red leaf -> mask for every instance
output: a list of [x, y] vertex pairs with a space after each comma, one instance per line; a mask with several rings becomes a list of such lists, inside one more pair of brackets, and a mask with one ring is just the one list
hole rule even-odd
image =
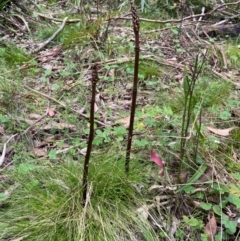
[[162, 176], [164, 176], [164, 169], [164, 165], [161, 159], [160, 158], [155, 152], [151, 151], [150, 155], [150, 159], [156, 163], [159, 167], [163, 169], [162, 171], [160, 171], [159, 175]]

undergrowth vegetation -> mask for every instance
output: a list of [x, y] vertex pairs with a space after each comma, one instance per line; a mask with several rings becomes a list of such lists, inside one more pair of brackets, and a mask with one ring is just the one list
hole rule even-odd
[[15, 238], [21, 236], [26, 240], [128, 240], [137, 240], [137, 233], [144, 233], [148, 231], [149, 240], [154, 240], [154, 231], [146, 221], [137, 219], [135, 209], [143, 200], [141, 192], [141, 184], [143, 186], [144, 175], [140, 175], [145, 169], [144, 165], [136, 162], [131, 166], [132, 170], [127, 177], [123, 167], [124, 160], [117, 160], [112, 153], [104, 153], [100, 155], [96, 155], [93, 159], [90, 168], [90, 190], [88, 194], [86, 207], [82, 207], [82, 184], [79, 180], [79, 175], [83, 169], [81, 159], [77, 161], [67, 160], [54, 164], [46, 160], [42, 160], [41, 163], [23, 163], [18, 166], [17, 173], [15, 171], [9, 173], [9, 177], [17, 183], [12, 188], [11, 199], [8, 199], [1, 208], [1, 221], [0, 226], [3, 231], [0, 237], [5, 237], [11, 234], [11, 238]]
[[[134, 56], [138, 50], [132, 24], [132, 19], [128, 14], [130, 5], [128, 1], [96, 1], [96, 5], [87, 1], [39, 1], [28, 6], [25, 1], [3, 1], [0, 5], [0, 141], [1, 145], [0, 170], [0, 240], [89, 241], [95, 240], [144, 241], [167, 240], [240, 241], [240, 100], [239, 96], [240, 36], [219, 33], [213, 24], [225, 18], [232, 21], [234, 27], [240, 17], [235, 14], [240, 5], [231, 0], [225, 2], [228, 6], [217, 0], [218, 5], [211, 1], [135, 1], [140, 19], [140, 55], [138, 73], [138, 92], [133, 135], [128, 137], [133, 90], [132, 81], [137, 68]], [[82, 181], [84, 162], [90, 140], [91, 127], [94, 132], [89, 169], [86, 198], [83, 203], [84, 187]], [[125, 172], [126, 147], [130, 137], [132, 141], [129, 172]], [[92, 99], [93, 64], [97, 66], [96, 98]], [[193, 21], [192, 14], [200, 14], [204, 5], [207, 15], [196, 16], [197, 22]], [[94, 102], [94, 125], [88, 120]], [[219, 9], [227, 9], [227, 14]]]

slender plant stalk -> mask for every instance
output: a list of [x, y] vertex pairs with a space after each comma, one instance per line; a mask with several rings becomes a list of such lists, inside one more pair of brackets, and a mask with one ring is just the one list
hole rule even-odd
[[133, 133], [134, 118], [135, 114], [136, 104], [137, 93], [138, 79], [139, 59], [139, 54], [140, 50], [139, 43], [139, 32], [140, 26], [139, 17], [133, 1], [131, 3], [132, 20], [133, 22], [133, 28], [135, 36], [135, 57], [134, 76], [133, 82], [132, 97], [132, 102], [130, 120], [128, 136], [128, 141], [126, 154], [125, 167], [125, 171], [129, 173], [129, 168], [130, 156], [131, 148]]
[[92, 143], [94, 138], [94, 110], [96, 91], [96, 84], [98, 81], [99, 80], [97, 70], [97, 66], [95, 63], [92, 67], [92, 94], [91, 101], [90, 120], [90, 129], [88, 142], [87, 151], [85, 158], [84, 166], [82, 183], [83, 189], [83, 193], [82, 200], [83, 206], [85, 206], [87, 194], [88, 180], [88, 173], [90, 156], [92, 147]]
[[[199, 55], [197, 55], [194, 66], [192, 70], [192, 76], [193, 77], [189, 78], [187, 73], [185, 74], [184, 81], [184, 110], [182, 120], [181, 138], [180, 149], [180, 163], [178, 171], [178, 177], [180, 181], [180, 175], [182, 170], [183, 162], [185, 155], [186, 149], [187, 139], [190, 123], [192, 117], [192, 113], [194, 108], [193, 103], [193, 98], [194, 90], [196, 83], [197, 80], [202, 70], [203, 65], [205, 61], [202, 62], [200, 66], [199, 65]], [[197, 145], [195, 149], [195, 157], [197, 156], [198, 142], [199, 137], [199, 133], [198, 131], [197, 138]], [[201, 122], [201, 118], [200, 116], [200, 120]], [[206, 54], [204, 57], [205, 58]]]
[[194, 159], [196, 162], [197, 158], [198, 150], [200, 137], [201, 133], [202, 117], [202, 108], [200, 105], [199, 118], [198, 116], [199, 125], [197, 126], [196, 141], [194, 153]]

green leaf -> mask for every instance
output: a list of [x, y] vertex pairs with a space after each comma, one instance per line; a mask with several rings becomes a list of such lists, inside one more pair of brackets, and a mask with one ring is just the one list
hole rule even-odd
[[48, 155], [50, 159], [56, 159], [56, 154], [57, 150], [56, 149], [52, 149], [51, 151], [50, 149], [49, 155]]
[[196, 227], [199, 226], [200, 228], [201, 224], [201, 223], [198, 219], [194, 218], [188, 218], [187, 216], [183, 216], [183, 220], [190, 226], [192, 227]]
[[238, 171], [237, 173], [233, 173], [233, 175], [239, 182], [240, 180], [240, 173]]
[[204, 161], [198, 154], [196, 157], [196, 162], [199, 164], [203, 164], [204, 162]]
[[214, 213], [220, 216], [221, 216], [222, 212], [222, 211], [219, 205], [213, 205], [213, 209]]
[[52, 86], [53, 91], [54, 90], [58, 90], [60, 87], [60, 85], [56, 83], [53, 83]]
[[227, 233], [230, 234], [234, 234], [236, 232], [237, 226], [237, 221], [233, 221], [229, 220], [229, 218], [225, 215], [223, 215], [222, 218], [222, 222], [226, 228]]
[[139, 140], [135, 140], [134, 143], [137, 147], [144, 147], [148, 145], [150, 143], [145, 139], [141, 139]]
[[0, 123], [5, 123], [9, 122], [9, 118], [4, 115], [0, 115]]
[[220, 207], [225, 208], [228, 203], [229, 203], [228, 198], [229, 197], [222, 197], [221, 204], [220, 202]]
[[35, 164], [27, 163], [23, 163], [19, 165], [18, 169], [18, 173], [23, 174], [25, 174], [29, 171], [34, 170], [37, 166]]
[[216, 235], [215, 235], [214, 239], [215, 237], [215, 241], [219, 241], [228, 240], [229, 238], [229, 237], [226, 232], [221, 232], [223, 233], [220, 232]]
[[179, 33], [178, 30], [173, 28], [172, 30], [173, 34], [177, 35]]
[[194, 192], [195, 188], [191, 185], [186, 185], [184, 189], [184, 191], [188, 194], [192, 194], [190, 193]]
[[190, 88], [189, 81], [188, 77], [186, 75], [184, 78], [183, 84], [185, 97], [188, 96]]
[[200, 205], [202, 209], [207, 210], [207, 211], [211, 209], [212, 205], [213, 204], [202, 202], [201, 201]]
[[208, 235], [206, 233], [202, 233], [201, 236], [201, 241], [208, 241]]
[[51, 69], [46, 69], [45, 72], [45, 76], [47, 76], [51, 75], [52, 71]]
[[221, 193], [222, 194], [226, 193], [224, 192], [228, 193], [229, 191], [229, 190], [225, 185], [221, 184], [216, 184], [216, 183], [212, 185], [212, 189], [217, 191]]
[[188, 225], [189, 225], [193, 227], [195, 227], [199, 225], [199, 221], [195, 218], [191, 218], [188, 223]]
[[231, 117], [231, 113], [228, 111], [225, 111], [221, 112], [219, 117], [223, 120], [227, 120]]
[[3, 199], [5, 195], [3, 194], [5, 193], [0, 193], [0, 200]]
[[238, 208], [240, 208], [240, 198], [235, 195], [231, 194], [228, 196], [228, 201], [233, 204]]
[[81, 144], [80, 143], [80, 138], [76, 137], [77, 138], [74, 138], [72, 142], [74, 146]]
[[94, 137], [93, 144], [98, 146], [102, 144], [104, 139], [101, 137], [96, 137], [95, 139]]
[[187, 223], [189, 222], [189, 218], [187, 216], [183, 216], [183, 220]]

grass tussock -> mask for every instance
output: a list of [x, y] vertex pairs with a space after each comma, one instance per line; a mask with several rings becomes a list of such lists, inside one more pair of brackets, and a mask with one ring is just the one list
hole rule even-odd
[[149, 224], [142, 222], [136, 215], [137, 204], [143, 202], [143, 198], [138, 193], [132, 184], [141, 182], [139, 173], [143, 171], [138, 168], [131, 168], [132, 171], [127, 177], [124, 171], [123, 161], [119, 161], [105, 156], [101, 156], [93, 159], [90, 168], [90, 184], [86, 208], [82, 208], [82, 184], [81, 180], [82, 170], [82, 163], [72, 161], [58, 165], [54, 165], [36, 166], [31, 164], [19, 166], [18, 174], [14, 176], [17, 186], [6, 201], [0, 204], [0, 228], [5, 231], [0, 234], [0, 238], [13, 238], [25, 237], [24, 240], [64, 241], [71, 240], [137, 240], [135, 235], [139, 232], [148, 236], [148, 240], [156, 240]]

